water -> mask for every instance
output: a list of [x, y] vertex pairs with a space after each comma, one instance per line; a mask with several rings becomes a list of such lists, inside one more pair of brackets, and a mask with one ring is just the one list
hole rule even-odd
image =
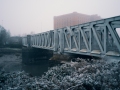
[[28, 73], [33, 76], [41, 76], [41, 75], [45, 73], [43, 72], [47, 72], [48, 68], [48, 62], [46, 61], [48, 61], [47, 59], [44, 63], [42, 62], [33, 63], [29, 65], [26, 65], [22, 63], [22, 58], [20, 53], [20, 55], [16, 54], [18, 55], [14, 54], [9, 54], [11, 55], [2, 55], [0, 58], [0, 70], [3, 70], [7, 72], [20, 71], [24, 71]]

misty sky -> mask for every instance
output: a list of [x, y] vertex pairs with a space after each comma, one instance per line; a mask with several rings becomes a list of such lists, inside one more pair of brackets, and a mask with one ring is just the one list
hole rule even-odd
[[53, 28], [53, 17], [56, 16], [69, 13], [76, 12], [90, 15], [95, 14], [97, 14], [103, 18], [106, 18], [120, 15], [120, 0], [0, 0], [0, 25], [4, 26], [5, 28], [11, 32], [11, 35], [21, 35], [30, 34], [31, 32], [38, 33], [50, 30], [54, 29]]

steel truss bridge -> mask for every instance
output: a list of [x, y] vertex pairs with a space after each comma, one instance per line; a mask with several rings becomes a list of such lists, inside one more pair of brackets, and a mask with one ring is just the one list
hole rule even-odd
[[116, 16], [111, 18], [103, 19], [96, 21], [86, 23], [73, 26], [69, 27], [62, 28], [41, 33], [32, 35], [28, 35], [22, 39], [23, 45], [23, 46], [39, 48], [45, 49], [52, 50], [55, 52], [62, 53], [73, 53], [77, 54], [86, 55], [97, 56], [102, 57], [107, 55], [120, 56], [120, 38], [116, 30], [118, 28], [120, 28], [120, 16]]

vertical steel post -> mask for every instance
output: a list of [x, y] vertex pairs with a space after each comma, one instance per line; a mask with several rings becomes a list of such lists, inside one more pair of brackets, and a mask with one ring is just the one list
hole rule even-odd
[[63, 29], [60, 29], [60, 51], [61, 53], [64, 52], [64, 34]]
[[27, 35], [27, 41], [28, 47], [31, 47], [31, 35]]
[[91, 53], [92, 49], [92, 31], [90, 27], [89, 34], [89, 47], [91, 49], [89, 49]]
[[108, 32], [105, 25], [104, 30], [104, 53], [103, 51], [104, 55], [107, 51], [107, 45], [106, 47], [107, 43], [108, 37], [107, 34]]
[[57, 51], [58, 47], [58, 41], [59, 43], [58, 38], [57, 30], [54, 30], [54, 51]]

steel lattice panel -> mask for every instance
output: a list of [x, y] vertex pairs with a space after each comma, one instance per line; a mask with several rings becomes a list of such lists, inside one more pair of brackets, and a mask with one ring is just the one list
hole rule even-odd
[[[120, 56], [120, 38], [117, 33], [116, 30], [116, 28], [120, 28], [120, 16], [116, 16], [118, 17], [107, 18], [109, 19], [104, 19], [87, 23], [74, 26], [70, 27], [67, 27], [55, 30], [51, 30], [47, 32], [37, 34], [33, 35], [32, 35], [30, 40], [27, 39], [27, 37], [23, 37], [23, 46], [31, 46], [33, 47], [47, 49], [52, 50], [56, 52], [62, 53], [66, 52], [69, 53], [73, 53], [86, 55], [99, 56], [112, 55], [116, 56]], [[32, 44], [27, 44], [30, 43]]]

